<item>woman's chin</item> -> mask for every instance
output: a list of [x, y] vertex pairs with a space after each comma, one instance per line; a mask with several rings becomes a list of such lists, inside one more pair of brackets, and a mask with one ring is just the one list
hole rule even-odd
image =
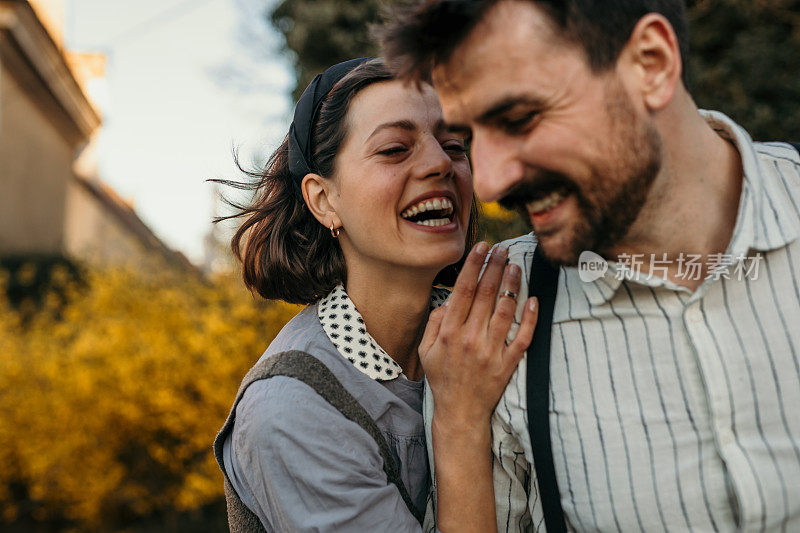
[[428, 257], [423, 257], [418, 253], [416, 254], [418, 261], [416, 261], [414, 267], [428, 269], [437, 273], [449, 266], [450, 266], [456, 263], [463, 257], [464, 251], [463, 249], [454, 248], [454, 250], [449, 253], [440, 253], [445, 251], [446, 250], [439, 250], [438, 253], [432, 254]]

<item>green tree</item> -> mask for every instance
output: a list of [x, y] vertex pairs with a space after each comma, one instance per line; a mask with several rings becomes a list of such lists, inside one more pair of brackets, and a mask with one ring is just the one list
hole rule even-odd
[[[726, 112], [746, 128], [757, 140], [781, 139], [800, 140], [800, 15], [800, 0], [688, 0], [691, 35], [691, 57], [687, 67], [693, 94], [699, 106]], [[350, 58], [376, 54], [377, 47], [369, 39], [368, 24], [379, 22], [382, 5], [390, 4], [390, 0], [281, 0], [271, 14], [271, 21], [286, 38], [286, 48], [294, 54], [298, 81], [295, 98], [315, 75], [334, 63]]]
[[[738, 122], [757, 140], [800, 140], [800, 9], [800, 0], [688, 0], [691, 41], [688, 69], [691, 91], [699, 107], [722, 111]], [[271, 14], [271, 22], [285, 37], [287, 50], [293, 53], [298, 81], [294, 92], [295, 100], [315, 75], [334, 63], [355, 57], [377, 54], [377, 46], [369, 38], [369, 25], [379, 22], [383, 6], [391, 4], [390, 0], [281, 0]], [[525, 222], [498, 211], [495, 206], [488, 206], [482, 228], [484, 238], [495, 241], [527, 231]]]
[[692, 93], [700, 107], [723, 111], [741, 124], [757, 140], [800, 140], [800, 36], [800, 0], [689, 0], [691, 47], [688, 71]]
[[358, 57], [373, 56], [379, 52], [369, 36], [369, 24], [379, 22], [382, 2], [377, 0], [283, 0], [276, 5], [270, 16], [272, 24], [283, 34], [286, 40], [286, 49], [292, 52], [298, 81], [293, 93], [294, 99], [298, 99], [304, 89], [316, 75], [335, 63]]

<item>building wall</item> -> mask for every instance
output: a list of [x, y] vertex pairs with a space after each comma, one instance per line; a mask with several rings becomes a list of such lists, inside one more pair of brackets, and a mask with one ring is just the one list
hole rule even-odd
[[64, 0], [27, 0], [34, 10], [37, 17], [46, 29], [56, 44], [59, 48], [63, 48], [64, 6]]
[[68, 186], [67, 199], [67, 215], [65, 221], [65, 251], [69, 256], [81, 258], [94, 265], [126, 265], [141, 269], [164, 266], [163, 258], [153, 252], [148, 252], [136, 236], [121, 224], [119, 220], [82, 185], [73, 178]]
[[0, 63], [0, 255], [37, 253], [58, 254], [63, 252], [64, 221], [67, 187], [72, 175], [71, 165], [74, 158], [74, 152], [68, 141], [60, 134], [55, 124], [48, 119], [27, 92], [4, 66]]

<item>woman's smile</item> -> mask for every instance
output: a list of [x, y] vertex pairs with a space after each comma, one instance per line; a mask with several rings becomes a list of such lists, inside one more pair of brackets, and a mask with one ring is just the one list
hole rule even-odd
[[401, 211], [401, 217], [414, 228], [423, 231], [440, 233], [455, 231], [458, 227], [458, 220], [454, 206], [457, 205], [455, 195], [447, 191], [431, 191], [417, 197], [406, 207]]

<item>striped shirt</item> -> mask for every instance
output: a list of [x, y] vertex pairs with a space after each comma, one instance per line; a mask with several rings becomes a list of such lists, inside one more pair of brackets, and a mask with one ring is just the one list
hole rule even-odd
[[[550, 418], [554, 464], [567, 524], [571, 530], [636, 531], [764, 531], [800, 531], [800, 205], [800, 155], [784, 143], [753, 143], [745, 131], [719, 112], [701, 112], [717, 133], [735, 143], [742, 157], [744, 180], [736, 224], [727, 254], [734, 257], [761, 255], [757, 276], [718, 275], [704, 281], [695, 292], [658, 278], [622, 279], [620, 265], [610, 262], [608, 271], [595, 281], [583, 282], [575, 267], [561, 267], [551, 338], [551, 379]], [[526, 414], [526, 362], [523, 358], [493, 416], [494, 481], [499, 531], [545, 531], [535, 476]], [[529, 272], [536, 238], [530, 234], [507, 242], [510, 260]], [[527, 284], [523, 282], [517, 318], [527, 295]]]

